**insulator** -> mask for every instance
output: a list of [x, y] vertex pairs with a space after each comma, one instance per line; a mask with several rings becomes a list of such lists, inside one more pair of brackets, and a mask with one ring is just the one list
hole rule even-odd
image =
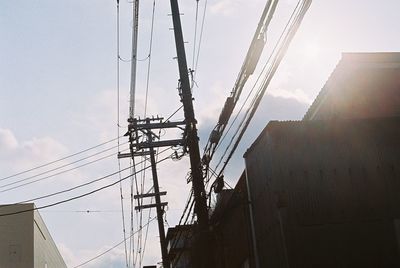
[[264, 47], [265, 42], [263, 36], [260, 37], [260, 38], [255, 41], [253, 48], [248, 61], [247, 63], [246, 70], [247, 75], [252, 75], [257, 65], [262, 52]]
[[216, 193], [220, 193], [223, 189], [224, 185], [224, 176], [222, 175], [218, 177], [215, 182], [214, 192]]
[[220, 125], [226, 125], [234, 108], [234, 98], [232, 97], [228, 97], [225, 103], [219, 118], [218, 123]]
[[210, 135], [210, 143], [215, 144], [217, 144], [218, 143], [221, 136], [221, 135], [217, 130], [213, 130]]

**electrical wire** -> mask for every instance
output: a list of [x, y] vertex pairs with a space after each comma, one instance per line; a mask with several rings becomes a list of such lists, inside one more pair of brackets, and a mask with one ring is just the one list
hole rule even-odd
[[[263, 67], [251, 89], [248, 94], [246, 98], [242, 104], [239, 110], [236, 114], [233, 120], [230, 124], [227, 131], [226, 131], [221, 139], [217, 145], [215, 149], [216, 151], [219, 148], [229, 133], [233, 126], [236, 121], [241, 114], [241, 112], [247, 103], [256, 86], [261, 78], [263, 73], [264, 73], [266, 68], [269, 64], [274, 54], [286, 31], [289, 26], [289, 22], [293, 17], [297, 8], [298, 8], [299, 2], [298, 3], [295, 8], [291, 15], [291, 16], [288, 22], [285, 26], [284, 29], [281, 34], [271, 53]], [[221, 162], [223, 157], [221, 157], [215, 169], [217, 169]], [[266, 5], [271, 5], [271, 1]], [[260, 25], [257, 27], [261, 28]], [[237, 129], [235, 133], [237, 133]], [[227, 148], [230, 146], [229, 144]]]
[[[74, 161], [51, 169], [19, 180], [9, 183], [1, 185], [0, 188], [5, 188], [5, 187], [17, 184], [21, 182], [27, 181], [34, 178], [38, 177], [63, 168], [80, 162], [88, 159], [108, 151], [118, 148], [118, 145], [117, 145], [98, 152], [96, 153]], [[99, 161], [114, 155], [115, 154], [111, 154], [95, 160], [84, 164], [83, 166]], [[60, 172], [62, 173], [58, 173], [56, 174], [61, 174], [67, 172], [65, 171]], [[74, 167], [74, 169], [78, 168], [79, 167]], [[123, 144], [123, 145], [127, 144], [127, 142]], [[78, 166], [81, 167], [83, 167], [82, 166]], [[53, 176], [55, 175], [50, 175]]]
[[[227, 132], [224, 133], [226, 127], [240, 97], [243, 89], [249, 78], [253, 73], [261, 56], [265, 43], [265, 37], [267, 30], [275, 12], [279, 0], [268, 0], [265, 6], [255, 32], [244, 60], [229, 97], [226, 100], [217, 124], [212, 131], [204, 149], [203, 157], [205, 165], [209, 165], [209, 164], [213, 157], [215, 152], [226, 136], [236, 119], [231, 124]], [[219, 137], [224, 134], [222, 139], [218, 138], [213, 140], [213, 137]], [[249, 96], [249, 95], [246, 99], [246, 102]]]
[[[130, 230], [131, 234], [135, 233], [134, 232], [133, 228], [134, 228], [133, 222], [134, 220], [133, 216], [134, 206], [134, 195], [134, 180], [136, 185], [136, 190], [138, 185], [137, 183], [137, 179], [135, 166], [135, 159], [136, 158], [132, 157], [131, 162], [133, 167], [131, 171], [131, 174], [135, 174], [131, 177], [130, 184]], [[131, 255], [133, 260], [134, 250], [134, 241], [133, 243], [134, 238], [132, 235], [129, 243], [129, 256], [128, 261], [129, 259], [129, 266], [131, 262]], [[146, 162], [142, 160], [141, 163], [142, 169], [144, 169], [144, 171], [140, 174], [144, 174], [146, 171], [143, 167], [143, 166]], [[144, 155], [141, 159], [145, 159]], [[138, 195], [138, 190], [137, 193]], [[140, 207], [140, 202], [139, 205]]]
[[[290, 25], [289, 27], [284, 27], [288, 29], [282, 42], [280, 44], [278, 41], [279, 47], [278, 52], [274, 56], [273, 60], [254, 98], [243, 119], [238, 129], [235, 134], [239, 133], [233, 146], [220, 171], [219, 172], [219, 176], [222, 174], [229, 161], [234, 153], [250, 122], [255, 113], [268, 86], [271, 80], [284, 56], [288, 48], [290, 43], [298, 29], [312, 1], [310, 0], [306, 0], [302, 1], [300, 0], [297, 5], [294, 12], [288, 22], [287, 26]], [[240, 133], [238, 132], [240, 127]]]
[[[148, 61], [146, 79], [145, 99], [144, 112], [144, 119], [147, 115], [148, 104], [148, 100], [150, 80], [152, 52], [153, 42], [154, 30], [154, 26], [155, 12], [156, 4], [155, 0], [153, 0], [152, 8], [151, 23], [149, 46]], [[141, 194], [144, 190], [144, 185], [146, 177], [146, 172], [143, 172], [141, 179]], [[140, 256], [141, 248], [142, 232], [140, 231], [138, 235], [138, 243], [141, 245], [138, 245], [140, 250], [137, 251]], [[131, 232], [133, 232], [133, 205], [131, 208]], [[139, 218], [140, 226], [142, 226], [142, 222], [143, 214], [142, 210], [139, 211], [140, 215]], [[134, 265], [137, 259], [138, 255], [136, 255], [135, 260], [132, 255], [133, 265]], [[135, 178], [136, 184], [136, 189], [138, 193], [137, 181], [136, 176]], [[142, 163], [142, 168], [146, 167], [146, 162]], [[133, 249], [134, 242], [133, 239], [130, 243]], [[140, 197], [138, 200], [140, 207], [140, 201], [144, 202]], [[140, 258], [139, 262], [141, 267], [142, 258]], [[133, 192], [133, 186], [131, 190]], [[149, 213], [152, 211], [149, 209]]]
[[[143, 260], [145, 252], [147, 239], [148, 235], [148, 230], [149, 226], [147, 226], [145, 234], [144, 241], [141, 232], [139, 234], [138, 232], [137, 250], [138, 248], [137, 253], [135, 257], [135, 263], [139, 263], [139, 267], [141, 267], [141, 264]], [[142, 210], [139, 210], [141, 211], [136, 213], [140, 215], [137, 218], [138, 223], [137, 221], [138, 226], [141, 226], [143, 221], [143, 217]], [[164, 122], [168, 122], [175, 114], [183, 108], [183, 104], [171, 114], [168, 118], [164, 120]], [[142, 176], [141, 193], [143, 193], [144, 187], [145, 173], [142, 173]], [[149, 210], [148, 216], [150, 219], [151, 215], [151, 207]], [[159, 135], [160, 137], [161, 130], [160, 128]], [[158, 157], [158, 152], [156, 155], [157, 159]], [[138, 203], [140, 199], [139, 197], [138, 201]]]
[[94, 146], [88, 148], [72, 154], [65, 156], [60, 158], [32, 168], [22, 171], [16, 173], [11, 175], [5, 176], [7, 177], [0, 178], [0, 181], [7, 180], [7, 179], [21, 175], [37, 169], [44, 168], [42, 167], [48, 166], [55, 163], [62, 161], [75, 156], [86, 152], [102, 146], [109, 143], [117, 140], [117, 138], [113, 138], [115, 139], [112, 139]]
[[[277, 49], [287, 30], [293, 17], [295, 16], [297, 8], [299, 7], [300, 1], [299, 1], [296, 6], [283, 30], [270, 55], [268, 59], [264, 65], [261, 71], [243, 103], [235, 116], [228, 129], [223, 136], [219, 143], [216, 147], [216, 151], [219, 148], [223, 141], [227, 136], [236, 121], [240, 115], [242, 110], [247, 103], [263, 74], [270, 63], [274, 54]], [[218, 169], [218, 168], [234, 140], [239, 131], [244, 123], [245, 120], [250, 110], [249, 108], [243, 117], [231, 139], [224, 152], [220, 158], [214, 170]], [[249, 107], [251, 107], [255, 100], [254, 96], [253, 99]]]
[[[66, 199], [60, 201], [37, 207], [36, 207], [32, 209], [27, 209], [19, 211], [1, 214], [0, 213], [0, 217], [15, 215], [28, 212], [40, 210], [46, 208], [51, 207], [65, 203], [79, 199], [88, 196], [106, 189], [118, 184], [119, 182], [124, 181], [128, 179], [133, 175], [131, 174], [129, 175], [111, 183], [91, 191], [87, 192], [83, 194], [79, 195]], [[171, 158], [171, 156], [168, 156], [157, 162], [158, 163], [159, 163]], [[141, 172], [144, 170], [139, 170], [141, 171], [137, 171], [137, 172]]]
[[145, 102], [144, 111], [144, 117], [145, 119], [147, 114], [148, 94], [149, 90], [150, 70], [151, 64], [152, 48], [153, 42], [154, 26], [155, 10], [156, 4], [155, 0], [153, 0], [152, 16], [151, 23], [151, 29], [149, 45], [148, 63], [147, 67], [146, 84]]
[[196, 0], [196, 5], [195, 18], [194, 35], [193, 47], [192, 62], [192, 69], [194, 68], [195, 64], [196, 47], [197, 37], [198, 19], [199, 1], [200, 0]]
[[[117, 27], [116, 31], [117, 35], [116, 37], [117, 55], [117, 75], [116, 79], [117, 95], [117, 132], [118, 152], [120, 152], [120, 95], [120, 60], [124, 61], [120, 55], [120, 13], [119, 0], [117, 0], [117, 16], [116, 27]], [[123, 197], [123, 191], [122, 180], [119, 184], [120, 196], [121, 215], [122, 219], [122, 227], [124, 246], [125, 259], [126, 267], [128, 268], [128, 257], [126, 240], [127, 240], [126, 234], [125, 217]], [[118, 176], [121, 181], [121, 162], [118, 157], [118, 171], [119, 169]]]
[[[312, 2], [306, 0], [303, 4], [301, 9], [298, 14], [297, 19], [292, 24], [293, 28], [291, 27], [284, 42], [275, 58], [273, 66], [270, 70], [269, 75], [267, 80], [264, 79], [261, 90], [259, 90], [252, 102], [248, 110], [249, 116], [245, 122], [246, 124], [242, 130], [233, 148], [228, 157], [228, 158], [220, 172], [219, 175], [221, 175], [229, 160], [237, 146], [241, 138], [257, 108], [259, 104], [269, 82], [283, 57], [283, 56], [287, 49], [289, 44], [293, 37], [300, 24], [302, 19], [311, 3]], [[181, 223], [187, 209], [188, 208], [188, 212], [186, 217], [185, 222], [186, 223], [191, 210], [188, 206], [192, 207], [194, 201], [189, 198], [181, 218], [179, 223]], [[175, 259], [175, 261], [179, 260], [182, 254], [179, 254]], [[296, 5], [295, 12], [297, 8]], [[289, 24], [291, 20], [287, 23]], [[179, 232], [179, 237], [181, 234]], [[178, 240], [179, 238], [175, 239]]]
[[[51, 197], [61, 194], [65, 193], [84, 187], [103, 180], [118, 174], [121, 174], [121, 172], [125, 171], [131, 168], [130, 166], [123, 169], [119, 170], [115, 172], [90, 181], [64, 190], [49, 194], [38, 197], [33, 198], [29, 199], [19, 202], [20, 203], [26, 203], [35, 201]], [[171, 148], [167, 148], [160, 152], [160, 154], [165, 152]], [[137, 165], [141, 164], [141, 162], [140, 161]]]
[[204, 8], [203, 12], [201, 28], [200, 32], [198, 48], [197, 50], [196, 63], [194, 67], [194, 71], [193, 78], [194, 76], [193, 80], [195, 81], [196, 75], [197, 74], [199, 58], [201, 47], [203, 37], [203, 33], [205, 21], [207, 6], [208, 0], [205, 0]]
[[[282, 40], [287, 30], [290, 25], [290, 22], [295, 15], [300, 3], [300, 1], [299, 1], [296, 6], [292, 14], [280, 36], [271, 53], [267, 61], [264, 65], [257, 79], [252, 88], [248, 94], [238, 113], [237, 113], [228, 130], [225, 134], [221, 140], [220, 144], [216, 147], [218, 148], [219, 146], [225, 138], [228, 133], [235, 122], [238, 118], [241, 112], [248, 100], [256, 86], [259, 80], [264, 72], [266, 68], [270, 63], [274, 54]], [[246, 118], [250, 112], [250, 108], [248, 108], [240, 123], [232, 137], [230, 141], [223, 154], [219, 160], [214, 170], [218, 169], [219, 165], [223, 162], [222, 161], [233, 142], [239, 131], [242, 127], [244, 123]], [[253, 97], [253, 98], [249, 107], [253, 107], [257, 94]]]
[[[83, 266], [97, 259], [111, 251], [119, 246], [127, 240], [131, 238], [131, 236], [132, 236], [138, 232], [140, 230], [138, 230], [130, 236], [126, 238], [112, 247], [99, 254], [92, 258], [78, 265], [73, 267], [74, 268], [82, 267]], [[150, 224], [150, 223], [156, 219], [156, 217], [153, 217], [143, 228]]]
[[168, 122], [171, 118], [183, 108], [183, 105], [181, 105], [178, 109], [173, 112], [168, 118], [164, 120], [164, 122]]
[[[190, 215], [190, 211], [191, 211], [194, 205], [194, 199], [192, 199], [190, 203], [189, 209], [189, 213], [187, 215], [183, 224], [181, 225], [186, 225], [188, 223], [188, 219]], [[171, 247], [171, 248], [175, 248], [180, 240], [181, 240], [182, 232], [181, 230], [178, 235], [176, 239], [175, 238], [175, 242]], [[178, 253], [177, 257], [174, 258], [175, 263], [177, 263], [182, 255], [183, 254], [183, 250], [182, 250]], [[192, 237], [189, 238], [190, 233], [188, 231], [183, 239], [183, 243], [189, 239]], [[185, 247], [185, 246], [186, 245], [182, 246]], [[182, 224], [178, 224], [180, 225]], [[191, 192], [192, 194], [192, 191]]]
[[89, 209], [85, 210], [41, 210], [41, 213], [88, 213], [86, 214], [95, 213], [119, 213], [122, 211], [118, 210], [92, 210]]
[[[113, 153], [94, 160], [75, 167], [58, 172], [41, 178], [28, 182], [18, 185], [5, 189], [0, 191], [0, 193], [9, 191], [23, 187], [45, 180], [52, 178], [59, 175], [64, 174], [71, 171], [75, 170], [84, 166], [86, 166], [113, 156], [115, 156], [115, 154]], [[124, 150], [122, 151], [127, 151], [125, 150]]]
[[[141, 252], [140, 261], [140, 267], [141, 267], [143, 259], [144, 259], [144, 255], [146, 250], [147, 241], [148, 237], [149, 226], [148, 224], [145, 233], [144, 241]], [[157, 150], [155, 157], [156, 162], [158, 161], [159, 153], [158, 155], [159, 149], [158, 147]], [[150, 208], [148, 214], [148, 221], [150, 220], [151, 216], [152, 208]], [[161, 132], [161, 130], [160, 128], [158, 136], [160, 136]], [[150, 203], [152, 203], [153, 199], [153, 197], [151, 197]], [[145, 177], [145, 173], [143, 173], [144, 175]]]

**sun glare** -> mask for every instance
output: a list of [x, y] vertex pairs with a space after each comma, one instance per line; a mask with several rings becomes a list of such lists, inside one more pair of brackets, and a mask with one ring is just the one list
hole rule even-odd
[[317, 42], [312, 41], [307, 43], [306, 43], [304, 47], [304, 51], [303, 52], [305, 57], [309, 60], [317, 60], [319, 57], [320, 51], [320, 47]]

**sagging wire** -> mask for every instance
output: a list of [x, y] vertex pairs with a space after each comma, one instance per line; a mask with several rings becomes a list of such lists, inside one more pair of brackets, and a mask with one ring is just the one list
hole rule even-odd
[[[119, 0], [117, 0], [117, 23], [116, 21], [117, 27], [117, 64], [117, 122], [118, 152], [120, 152], [120, 95], [120, 58], [121, 60], [120, 53], [120, 11]], [[119, 171], [119, 178], [120, 200], [122, 220], [122, 224], [124, 243], [125, 262], [127, 268], [129, 267], [128, 261], [127, 242], [125, 220], [124, 204], [123, 199], [124, 199], [123, 194], [123, 189], [121, 177], [121, 173]], [[121, 172], [121, 162], [118, 157], [118, 168]]]

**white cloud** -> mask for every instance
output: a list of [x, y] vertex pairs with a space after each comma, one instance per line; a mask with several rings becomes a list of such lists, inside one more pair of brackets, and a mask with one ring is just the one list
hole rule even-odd
[[[42, 195], [57, 191], [61, 188], [65, 189], [80, 182], [83, 178], [88, 178], [82, 170], [70, 170], [69, 172], [61, 173], [72, 168], [75, 166], [67, 166], [72, 160], [66, 159], [50, 164], [45, 164], [64, 157], [69, 154], [69, 150], [60, 142], [51, 137], [31, 138], [27, 140], [18, 140], [10, 129], [0, 129], [0, 175], [1, 181], [0, 186], [1, 194], [0, 203], [6, 203], [17, 202]], [[43, 204], [41, 199], [36, 205]], [[49, 202], [48, 199], [43, 202]]]
[[297, 101], [308, 105], [312, 103], [312, 100], [303, 90], [299, 89], [292, 90], [278, 89], [272, 89], [274, 90], [270, 90], [267, 94], [268, 94], [274, 97], [279, 97], [291, 99], [295, 99]]
[[212, 13], [216, 14], [220, 14], [226, 16], [230, 15], [236, 10], [237, 2], [238, 1], [228, 0], [220, 0], [210, 6], [210, 9]]
[[262, 2], [262, 0], [254, 0], [250, 1], [240, 0], [218, 0], [214, 3], [210, 5], [210, 12], [217, 15], [230, 16], [237, 13], [242, 9], [243, 5], [250, 6], [248, 5], [255, 6], [259, 6], [258, 2]]
[[[218, 118], [227, 96], [226, 90], [226, 86], [221, 81], [217, 81], [212, 84], [209, 90], [212, 94], [212, 98], [209, 97], [211, 95], [204, 95], [208, 97], [206, 98], [202, 103], [196, 104], [200, 107], [196, 110], [196, 117], [199, 123], [198, 127], [199, 129], [206, 123], [210, 122], [217, 123]], [[200, 93], [195, 92], [196, 95]]]
[[76, 257], [73, 251], [64, 244], [62, 243], [57, 243], [57, 247], [64, 260], [66, 264], [75, 265], [76, 265], [82, 262], [81, 260]]
[[[113, 247], [112, 245], [106, 245], [96, 250], [88, 250], [74, 251], [69, 248], [64, 244], [59, 244], [58, 247], [59, 250], [64, 259], [64, 260], [68, 267], [73, 267], [83, 263], [105, 252]], [[123, 249], [123, 243], [121, 245], [115, 248], [101, 256], [88, 263], [85, 267], [95, 267], [99, 268], [106, 267], [125, 267], [125, 257]]]
[[10, 130], [6, 129], [0, 129], [0, 148], [2, 148], [2, 150], [7, 149], [5, 150], [14, 148], [18, 146], [18, 142], [16, 138], [12, 132]]
[[[58, 248], [66, 263], [68, 267], [73, 267], [81, 264], [87, 261], [92, 260], [86, 264], [85, 267], [92, 268], [125, 267], [126, 263], [124, 247], [123, 243], [116, 245], [121, 241], [117, 241], [112, 245], [108, 244], [101, 247], [95, 250], [88, 249], [82, 250], [72, 250], [63, 244], [58, 244]], [[155, 233], [151, 231], [149, 234], [146, 248], [145, 253], [146, 257], [143, 264], [150, 263], [155, 264], [159, 259], [160, 250], [159, 247], [159, 243]]]
[[[86, 128], [90, 125], [90, 129], [96, 129], [96, 131], [99, 136], [99, 141], [105, 141], [117, 136], [117, 94], [115, 90], [103, 90], [98, 93], [87, 107], [83, 114], [77, 114], [75, 121], [77, 128]], [[119, 111], [119, 115], [120, 135], [124, 134], [127, 130], [127, 123], [129, 107], [129, 93], [124, 91], [120, 92]], [[147, 102], [147, 116], [154, 116], [160, 113], [160, 110], [168, 110], [170, 102], [165, 100], [169, 96], [164, 96], [161, 100], [155, 99], [149, 96]], [[136, 94], [135, 116], [143, 118], [145, 103], [145, 96], [142, 94]], [[157, 87], [157, 91], [161, 91], [163, 90]]]
[[30, 168], [36, 165], [45, 163], [59, 157], [67, 154], [68, 150], [64, 145], [51, 137], [31, 138], [30, 140], [18, 141], [12, 131], [8, 129], [0, 129], [0, 157], [1, 161], [0, 165], [3, 172], [12, 172]]

